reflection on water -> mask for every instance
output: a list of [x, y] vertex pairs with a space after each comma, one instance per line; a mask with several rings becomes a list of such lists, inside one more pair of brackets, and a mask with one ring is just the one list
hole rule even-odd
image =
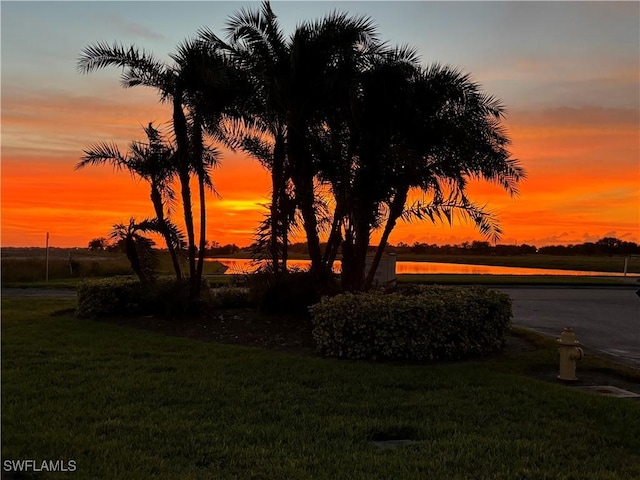
[[[505, 275], [553, 275], [576, 276], [623, 276], [623, 273], [609, 272], [580, 271], [551, 269], [495, 266], [448, 263], [441, 263], [406, 261], [397, 261], [396, 266], [396, 273], [401, 274], [482, 274]], [[258, 268], [258, 264], [249, 259], [217, 258], [207, 258], [206, 261], [217, 261], [228, 267], [226, 274], [252, 273]], [[310, 264], [310, 260], [288, 260], [289, 268], [307, 269]], [[340, 261], [335, 261], [333, 271], [339, 274], [341, 267]], [[627, 274], [626, 276], [635, 277], [639, 274]]]

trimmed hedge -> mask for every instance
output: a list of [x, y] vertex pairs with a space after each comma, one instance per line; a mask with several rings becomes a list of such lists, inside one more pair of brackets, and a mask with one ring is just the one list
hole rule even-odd
[[324, 299], [310, 308], [314, 325], [313, 334], [319, 352], [325, 355], [351, 359], [393, 359], [417, 361], [448, 359], [455, 359], [488, 354], [501, 349], [505, 344], [512, 317], [511, 301], [510, 296], [480, 287], [461, 288], [457, 287], [419, 286], [400, 292], [385, 294], [378, 292], [348, 293]]
[[[189, 302], [189, 289], [188, 280], [178, 283], [173, 277], [159, 278], [153, 284], [144, 286], [136, 279], [115, 277], [101, 280], [89, 280], [79, 283], [77, 287], [78, 306], [75, 313], [78, 318], [99, 318], [117, 315], [121, 316], [152, 315], [173, 318], [179, 317], [193, 313], [193, 306]], [[207, 282], [203, 279], [201, 303], [209, 300], [208, 295], [209, 290]]]
[[213, 308], [239, 308], [251, 305], [249, 298], [249, 289], [247, 288], [228, 286], [223, 286], [221, 287], [210, 289], [211, 299], [209, 306]]
[[140, 298], [142, 294], [142, 288], [141, 283], [137, 280], [126, 278], [116, 278], [111, 278], [96, 280], [88, 280], [79, 283], [77, 287], [77, 295], [78, 305], [75, 313], [77, 317], [84, 318], [96, 318], [129, 313], [137, 313]]

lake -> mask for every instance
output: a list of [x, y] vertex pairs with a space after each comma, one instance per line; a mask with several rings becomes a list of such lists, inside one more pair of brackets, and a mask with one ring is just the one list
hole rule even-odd
[[[547, 275], [570, 276], [610, 276], [623, 277], [623, 272], [604, 272], [551, 269], [496, 266], [449, 263], [419, 262], [411, 261], [396, 261], [396, 274], [480, 274], [503, 275]], [[251, 273], [259, 267], [249, 259], [219, 258], [207, 258], [206, 261], [217, 261], [228, 267], [226, 274], [234, 274]], [[307, 270], [310, 264], [310, 260], [288, 260], [288, 266]], [[334, 272], [339, 273], [341, 265], [337, 260], [334, 265]], [[635, 277], [639, 274], [627, 274], [628, 277]]]

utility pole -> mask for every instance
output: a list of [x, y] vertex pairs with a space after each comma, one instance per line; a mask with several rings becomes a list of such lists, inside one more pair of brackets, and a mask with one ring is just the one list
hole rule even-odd
[[45, 277], [47, 284], [48, 282], [48, 272], [49, 252], [49, 232], [47, 232], [46, 235], [46, 264]]

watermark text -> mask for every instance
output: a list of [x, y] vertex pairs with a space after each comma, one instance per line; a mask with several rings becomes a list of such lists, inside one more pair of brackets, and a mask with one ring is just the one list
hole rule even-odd
[[26, 459], [22, 460], [3, 460], [3, 470], [7, 472], [75, 472], [77, 467], [75, 460], [48, 460], [38, 461], [31, 459]]

